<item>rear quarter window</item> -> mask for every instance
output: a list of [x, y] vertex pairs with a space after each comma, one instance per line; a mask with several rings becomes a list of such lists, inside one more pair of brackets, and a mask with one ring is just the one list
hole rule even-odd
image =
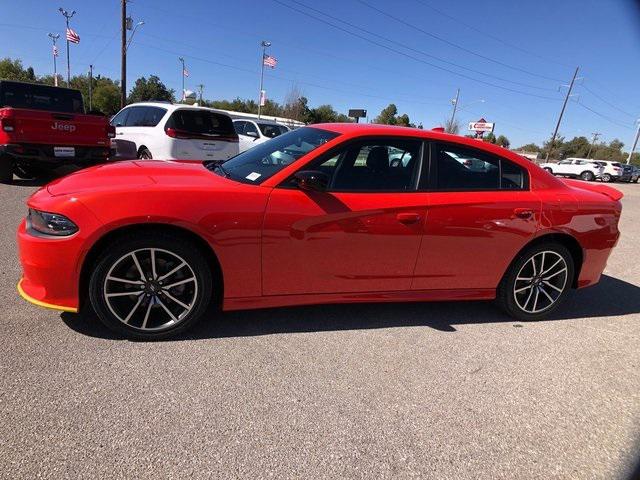
[[195, 134], [216, 135], [235, 135], [236, 133], [231, 118], [223, 114], [202, 110], [180, 109], [173, 112], [167, 123], [165, 128], [172, 128]]

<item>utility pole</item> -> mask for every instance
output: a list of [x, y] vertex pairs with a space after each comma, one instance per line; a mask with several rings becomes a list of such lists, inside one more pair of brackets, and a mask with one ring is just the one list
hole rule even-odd
[[89, 96], [89, 111], [93, 110], [92, 109], [92, 93], [93, 73], [93, 65], [90, 65], [89, 68], [89, 92], [88, 90]]
[[[453, 108], [448, 130], [452, 130], [454, 122], [455, 116], [457, 110], [459, 98], [460, 89], [458, 88], [457, 90], [455, 99], [452, 100]], [[452, 133], [451, 131], [447, 133]]]
[[637, 129], [634, 141], [628, 157], [626, 161], [627, 166], [630, 163], [632, 156], [637, 146], [640, 136], [640, 119], [636, 120], [637, 125]]
[[260, 85], [258, 103], [258, 120], [261, 116], [261, 111], [262, 103], [264, 96], [263, 86], [264, 72], [264, 64], [266, 52], [266, 48], [271, 46], [271, 43], [267, 41], [261, 41], [262, 50], [261, 63], [261, 70]]
[[572, 91], [579, 69], [577, 66], [568, 88], [557, 123], [550, 142], [549, 148], [546, 155], [546, 161], [548, 162], [552, 150], [554, 146], [556, 137], [561, 123], [564, 112]]
[[197, 85], [197, 86], [199, 90], [199, 103], [202, 104], [203, 98], [203, 93], [204, 85], [202, 84]]
[[56, 45], [57, 39], [61, 36], [58, 34], [48, 33], [48, 35], [52, 40], [52, 51], [54, 71], [54, 86], [58, 87], [57, 66], [57, 62], [58, 50]]
[[73, 17], [76, 12], [75, 11], [69, 12], [60, 7], [59, 10], [66, 20], [66, 32], [65, 30], [66, 37], [67, 71], [67, 86], [70, 87], [70, 63], [69, 40], [69, 20]]
[[591, 153], [597, 139], [601, 134], [600, 132], [595, 132], [593, 133], [592, 134], [592, 141], [589, 148], [587, 156], [587, 158], [590, 158]]
[[127, 62], [126, 58], [127, 48], [127, 41], [126, 37], [127, 25], [126, 4], [127, 0], [121, 0], [121, 108], [125, 107], [126, 101], [126, 95], [127, 91], [126, 86], [126, 76]]
[[181, 70], [182, 78], [182, 101], [186, 101], [185, 81], [185, 64], [184, 59], [183, 57], [179, 57], [179, 61], [181, 62], [182, 66], [182, 72]]

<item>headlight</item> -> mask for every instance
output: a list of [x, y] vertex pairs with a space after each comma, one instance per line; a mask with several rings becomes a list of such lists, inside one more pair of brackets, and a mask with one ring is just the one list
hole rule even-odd
[[30, 208], [27, 219], [30, 227], [37, 232], [48, 235], [61, 236], [68, 236], [73, 234], [78, 231], [77, 225], [63, 215], [39, 211]]

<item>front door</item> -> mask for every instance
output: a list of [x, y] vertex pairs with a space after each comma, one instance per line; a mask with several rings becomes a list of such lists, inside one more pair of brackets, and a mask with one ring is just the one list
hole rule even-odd
[[326, 174], [329, 181], [327, 190], [321, 192], [298, 189], [293, 179], [274, 189], [267, 205], [263, 234], [263, 295], [374, 292], [409, 290], [420, 245], [427, 209], [426, 201], [427, 195], [416, 191], [421, 160], [422, 142], [413, 139], [395, 138], [373, 138], [354, 143], [328, 154], [304, 169], [321, 171]]

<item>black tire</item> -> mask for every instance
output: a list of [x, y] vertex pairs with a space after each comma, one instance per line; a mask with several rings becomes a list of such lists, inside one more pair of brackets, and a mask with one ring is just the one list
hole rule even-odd
[[544, 170], [552, 174], [553, 174], [553, 173], [552, 169], [548, 167], [544, 167]]
[[[528, 321], [543, 319], [557, 309], [566, 296], [572, 285], [574, 273], [574, 264], [572, 256], [566, 247], [559, 243], [551, 242], [531, 247], [521, 252], [512, 263], [503, 277], [497, 289], [496, 302], [501, 308], [511, 316], [519, 320]], [[519, 278], [529, 278], [531, 266], [530, 259], [535, 257], [538, 263], [543, 259], [552, 263], [556, 259], [562, 258], [564, 265], [560, 263], [549, 271], [550, 278], [546, 283], [534, 280], [537, 276], [532, 275], [532, 282], [524, 280], [515, 280]], [[537, 289], [541, 287], [553, 298], [553, 303]], [[560, 293], [546, 285], [551, 282], [556, 288], [562, 288]], [[556, 271], [566, 266], [566, 272], [557, 275]], [[540, 299], [542, 303], [538, 309], [533, 305], [534, 299], [537, 304]], [[523, 272], [526, 277], [516, 277]], [[516, 293], [516, 289], [524, 291]], [[524, 286], [530, 290], [523, 290]], [[533, 296], [537, 290], [537, 296]], [[520, 304], [524, 304], [524, 309]]]
[[[213, 290], [210, 266], [200, 249], [190, 241], [180, 236], [164, 232], [155, 232], [119, 237], [97, 260], [89, 280], [89, 295], [91, 304], [101, 321], [110, 329], [131, 339], [142, 340], [157, 340], [169, 338], [189, 329], [203, 317], [211, 301]], [[152, 275], [151, 259], [155, 259], [156, 275], [153, 281], [147, 281]], [[187, 265], [168, 275], [181, 261]], [[143, 285], [139, 273], [138, 264], [146, 277]], [[182, 284], [172, 287], [166, 285], [169, 281]], [[112, 295], [110, 300], [106, 297], [107, 292]], [[131, 295], [118, 295], [129, 291]], [[119, 280], [107, 280], [108, 276]], [[135, 251], [135, 259], [130, 255]], [[168, 276], [164, 282], [162, 276]]]
[[594, 181], [595, 179], [595, 175], [590, 171], [585, 171], [580, 174], [580, 178], [585, 181]]
[[634, 181], [634, 183], [638, 183], [640, 179], [640, 178], [636, 178]]
[[613, 180], [610, 174], [606, 173], [602, 175], [602, 181], [605, 182], [609, 183]]
[[14, 174], [20, 178], [26, 180], [35, 179], [39, 177], [44, 176], [42, 170], [32, 167], [26, 167], [21, 165], [17, 165], [14, 169]]
[[138, 153], [138, 158], [141, 159], [151, 159], [153, 158], [151, 152], [145, 147], [144, 147], [140, 149]]
[[13, 162], [6, 158], [0, 158], [0, 183], [8, 184], [12, 183], [13, 179]]

